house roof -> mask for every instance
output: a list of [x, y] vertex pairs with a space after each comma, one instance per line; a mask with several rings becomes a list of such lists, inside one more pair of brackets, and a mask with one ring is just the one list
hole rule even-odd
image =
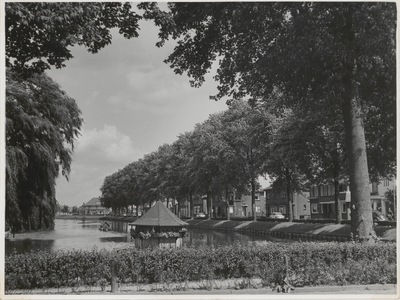
[[180, 219], [175, 215], [168, 209], [166, 207], [161, 201], [157, 201], [155, 205], [151, 207], [149, 211], [140, 218], [135, 221], [136, 222], [131, 223], [132, 225], [145, 226], [184, 226], [189, 225]]
[[93, 198], [85, 204], [83, 206], [87, 207], [88, 206], [102, 206], [101, 202], [99, 198], [100, 197], [95, 197]]

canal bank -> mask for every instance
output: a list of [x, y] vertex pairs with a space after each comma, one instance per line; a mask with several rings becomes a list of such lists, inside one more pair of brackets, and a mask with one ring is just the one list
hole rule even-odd
[[[312, 224], [289, 222], [253, 221], [231, 220], [220, 220], [192, 219], [190, 220], [185, 220], [189, 225], [189, 227], [193, 227], [213, 230], [226, 231], [233, 231], [244, 234], [253, 235], [261, 235], [279, 238], [283, 238], [299, 240], [341, 241], [347, 241], [351, 240], [351, 229], [350, 225], [344, 224]], [[378, 237], [379, 238], [384, 241], [396, 241], [396, 227], [382, 226], [376, 225], [374, 229]]]
[[[313, 224], [307, 223], [285, 222], [263, 221], [235, 220], [195, 219], [184, 219], [189, 225], [189, 227], [221, 231], [230, 231], [248, 235], [255, 235], [268, 236], [278, 238], [298, 240], [332, 241], [347, 241], [351, 240], [351, 227], [347, 224]], [[396, 227], [375, 225], [374, 229], [379, 239], [390, 242], [391, 241], [395, 242], [397, 239]], [[137, 218], [135, 217], [87, 216], [88, 219], [95, 218], [103, 221], [105, 220], [123, 222], [129, 223], [134, 222]], [[76, 216], [59, 216], [55, 218], [66, 219], [74, 219]], [[83, 216], [77, 216], [79, 218]]]

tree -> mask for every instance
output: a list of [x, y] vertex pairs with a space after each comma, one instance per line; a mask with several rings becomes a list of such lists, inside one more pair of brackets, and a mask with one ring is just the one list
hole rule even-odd
[[256, 220], [255, 194], [258, 178], [263, 172], [264, 159], [266, 159], [265, 150], [269, 140], [271, 129], [271, 116], [265, 113], [265, 111], [255, 106], [250, 106], [247, 102], [237, 100], [232, 102], [230, 108], [222, 114], [221, 118], [222, 126], [221, 130], [222, 134], [222, 138], [226, 144], [224, 152], [226, 157], [225, 162], [226, 169], [223, 173], [227, 179], [227, 183], [235, 184], [235, 182], [246, 183], [250, 185], [251, 189], [252, 209], [253, 220]]
[[[346, 160], [344, 156], [345, 148], [343, 129], [343, 122], [335, 118], [327, 117], [330, 114], [335, 114], [337, 113], [328, 109], [322, 112], [311, 111], [308, 107], [303, 106], [296, 107], [287, 112], [285, 117], [277, 118], [276, 126], [276, 130], [271, 143], [266, 168], [271, 170], [277, 177], [285, 178], [285, 172], [277, 162], [285, 162], [284, 166], [293, 176], [286, 178], [295, 184], [286, 193], [301, 192], [311, 184], [332, 183], [335, 188], [335, 195], [336, 219], [339, 224], [341, 221], [341, 209], [339, 199], [339, 180], [348, 179], [348, 172]], [[283, 180], [285, 188], [289, 186], [288, 180]], [[334, 123], [328, 123], [331, 119]]]
[[73, 206], [72, 209], [72, 213], [74, 214], [78, 214], [79, 212], [78, 207], [77, 206]]
[[[315, 2], [298, 3], [278, 2], [251, 3], [241, 2], [229, 2], [211, 3], [169, 3], [170, 14], [160, 13], [155, 3], [144, 3], [139, 6], [145, 10], [145, 18], [154, 20], [160, 28], [160, 47], [170, 36], [179, 41], [173, 52], [166, 60], [177, 74], [188, 73], [193, 86], [201, 85], [214, 60], [220, 59], [215, 79], [219, 82], [218, 94], [211, 98], [218, 100], [226, 96], [236, 99], [247, 98], [251, 101], [267, 101], [277, 87], [285, 96], [279, 107], [288, 108], [298, 105], [306, 105], [315, 111], [322, 111], [328, 107], [337, 108], [344, 123], [352, 202], [352, 232], [362, 240], [371, 240], [373, 236], [371, 206], [369, 202], [369, 182], [365, 134], [368, 122], [364, 117], [369, 108], [375, 107], [379, 111], [385, 111], [396, 104], [396, 4], [385, 2], [339, 3]], [[378, 114], [372, 122], [380, 128], [389, 121], [393, 124], [393, 118], [387, 121], [384, 114]], [[381, 142], [385, 143], [388, 139], [375, 138], [374, 146]], [[383, 101], [391, 105], [382, 105]]]
[[178, 199], [186, 197], [189, 197], [190, 209], [190, 217], [193, 218], [194, 214], [193, 197], [196, 192], [196, 183], [191, 180], [193, 174], [191, 168], [193, 160], [193, 143], [192, 132], [188, 132], [179, 135], [177, 140], [172, 145], [172, 152], [168, 160], [168, 168], [166, 172], [167, 188], [167, 196]]
[[192, 140], [191, 142], [193, 159], [190, 162], [189, 166], [191, 174], [190, 179], [194, 185], [196, 191], [202, 195], [207, 195], [207, 209], [208, 217], [212, 218], [213, 209], [212, 196], [221, 191], [221, 186], [219, 181], [221, 173], [220, 164], [221, 146], [220, 125], [220, 114], [213, 114], [204, 122], [196, 125], [191, 136]]
[[316, 180], [312, 181], [317, 184], [321, 183], [325, 180], [325, 183], [333, 181], [334, 191], [336, 222], [341, 224], [342, 218], [341, 209], [339, 199], [339, 186], [340, 180], [348, 180], [348, 170], [346, 160], [344, 156], [345, 149], [343, 149], [344, 143], [343, 135], [339, 133], [343, 131], [334, 131], [334, 126], [327, 128], [323, 126], [316, 127], [317, 134], [311, 149], [310, 150], [313, 155], [314, 160], [312, 166], [314, 170], [310, 170]]
[[137, 37], [138, 21], [142, 18], [131, 10], [131, 3], [107, 3], [103, 2], [93, 3], [7, 2], [5, 6], [6, 58], [7, 73], [6, 100], [6, 219], [14, 232], [24, 229], [29, 230], [52, 226], [55, 212], [56, 201], [55, 196], [55, 180], [60, 169], [67, 178], [70, 170], [73, 141], [77, 136], [82, 123], [80, 112], [74, 100], [69, 97], [43, 72], [53, 66], [60, 68], [65, 66], [65, 61], [72, 58], [70, 48], [76, 44], [86, 46], [90, 52], [95, 53], [111, 42], [110, 28], [119, 28], [119, 33], [128, 38]]
[[130, 3], [110, 2], [93, 2], [87, 3], [79, 2], [7, 2], [5, 5], [6, 65], [23, 78], [26, 78], [34, 74], [41, 73], [53, 66], [60, 68], [65, 66], [65, 62], [73, 57], [69, 48], [75, 45], [84, 45], [92, 53], [96, 53], [111, 42], [112, 37], [110, 32], [110, 28], [119, 28], [119, 32], [127, 38], [138, 37], [138, 21], [142, 18], [133, 11]]
[[59, 176], [59, 172], [68, 179], [72, 157], [74, 139], [78, 136], [83, 120], [74, 99], [70, 98], [59, 86], [46, 75], [35, 75], [22, 83], [11, 70], [7, 70], [6, 99], [6, 222], [17, 232], [23, 229], [27, 230], [52, 227], [56, 206], [55, 179]]
[[304, 188], [306, 183], [304, 174], [307, 167], [307, 157], [309, 153], [303, 136], [297, 132], [297, 128], [301, 123], [296, 117], [292, 110], [286, 110], [280, 117], [275, 119], [273, 123], [273, 129], [271, 133], [270, 143], [266, 146], [266, 159], [264, 165], [264, 170], [273, 180], [274, 189], [280, 191], [285, 190], [288, 204], [288, 213], [289, 221], [293, 221], [294, 216], [293, 209], [294, 205], [293, 200], [293, 192], [300, 193]]
[[65, 214], [69, 212], [69, 206], [67, 205], [63, 205], [61, 211], [61, 212]]

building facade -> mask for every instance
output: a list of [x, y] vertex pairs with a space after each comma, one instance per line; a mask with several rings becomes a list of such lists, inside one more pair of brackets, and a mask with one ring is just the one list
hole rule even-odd
[[[310, 189], [311, 218], [336, 219], [335, 198], [335, 193], [334, 186], [330, 184], [323, 184], [319, 185], [313, 185]], [[385, 194], [389, 190], [396, 190], [395, 180], [382, 179], [378, 182], [374, 182], [369, 184], [371, 207], [373, 211], [379, 211], [386, 215], [389, 213], [389, 204]], [[351, 192], [348, 183], [339, 183], [339, 203], [342, 219], [346, 220], [351, 220]]]
[[[242, 217], [252, 217], [252, 199], [251, 195], [243, 195], [239, 201], [235, 201], [236, 206], [234, 206], [233, 216]], [[266, 216], [266, 207], [265, 194], [263, 190], [259, 190], [261, 191], [255, 191], [255, 206], [256, 216], [259, 217]]]
[[[265, 189], [266, 215], [267, 217], [276, 212], [281, 212], [287, 219], [289, 216], [289, 206], [286, 191], [275, 189], [271, 186]], [[304, 191], [301, 193], [293, 193], [293, 219], [306, 219], [311, 218], [310, 212], [310, 208], [309, 191]]]
[[[227, 195], [227, 197], [223, 195], [216, 195], [212, 196], [212, 218], [227, 218], [229, 213], [229, 218], [243, 218], [252, 217], [252, 204], [251, 195], [248, 194], [242, 195], [232, 192]], [[257, 217], [266, 216], [265, 196], [263, 190], [255, 192], [255, 208]], [[207, 206], [207, 197], [203, 196], [200, 203], [194, 204], [195, 215], [197, 213], [202, 212], [208, 215]]]
[[[310, 191], [310, 200], [311, 218], [318, 219], [336, 219], [335, 198], [335, 190], [333, 185], [327, 184], [323, 184], [319, 185], [315, 185], [311, 186]], [[339, 183], [339, 200], [340, 212], [343, 219], [350, 219], [350, 207], [351, 199], [350, 194], [349, 185], [345, 183]]]
[[82, 206], [81, 207], [81, 214], [88, 215], [103, 215], [108, 214], [111, 210], [111, 209], [103, 207], [99, 198], [97, 197], [95, 198], [93, 198], [85, 204], [84, 202]]

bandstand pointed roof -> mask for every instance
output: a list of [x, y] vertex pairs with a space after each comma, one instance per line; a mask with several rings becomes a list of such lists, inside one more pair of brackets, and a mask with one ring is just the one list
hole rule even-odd
[[157, 201], [155, 205], [145, 214], [130, 225], [147, 226], [166, 226], [164, 227], [173, 226], [184, 226], [189, 225], [180, 219], [175, 215], [168, 209], [166, 207], [161, 201]]

